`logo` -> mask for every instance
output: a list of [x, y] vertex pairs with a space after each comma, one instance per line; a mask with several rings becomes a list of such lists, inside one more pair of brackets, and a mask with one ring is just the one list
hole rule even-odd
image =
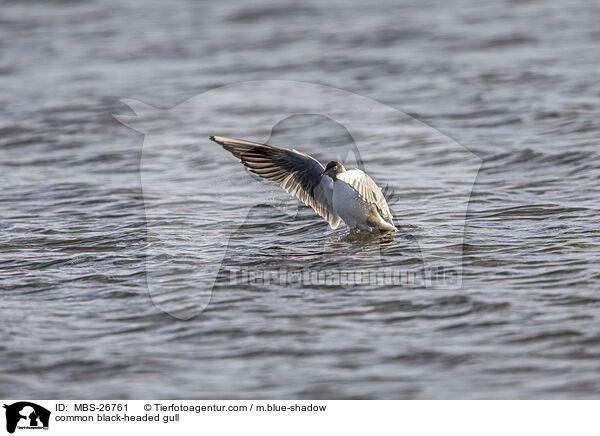
[[[233, 83], [203, 92], [169, 109], [158, 109], [135, 100], [124, 100], [134, 113], [113, 116], [122, 123], [144, 134], [140, 170], [147, 228], [146, 251], [146, 280], [149, 294], [156, 307], [178, 319], [187, 320], [201, 313], [211, 302], [213, 287], [248, 286], [264, 289], [266, 281], [280, 286], [301, 288], [389, 286], [441, 289], [456, 289], [462, 286], [462, 254], [467, 213], [472, 187], [482, 162], [480, 158], [444, 134], [399, 110], [355, 93], [313, 83], [278, 80]], [[395, 235], [353, 237], [344, 226], [332, 231], [313, 211], [298, 206], [301, 202], [270, 181], [246, 175], [228, 152], [208, 139], [212, 135], [222, 135], [285, 148], [296, 148], [323, 162], [338, 160], [348, 168], [363, 168], [378, 181], [399, 192], [398, 203], [392, 211], [403, 228]], [[311, 262], [298, 262], [309, 254]], [[313, 227], [299, 225], [303, 221]], [[342, 255], [351, 249], [351, 256]]]
[[31, 402], [24, 402], [24, 401], [2, 406], [6, 409], [6, 428], [9, 433], [14, 433], [17, 428], [22, 429], [48, 429], [50, 416], [51, 412], [43, 407]]

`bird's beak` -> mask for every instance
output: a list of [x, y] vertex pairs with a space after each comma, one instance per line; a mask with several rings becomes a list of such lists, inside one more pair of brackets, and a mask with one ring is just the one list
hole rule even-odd
[[321, 177], [325, 174], [326, 170], [325, 170], [321, 172], [320, 175]]

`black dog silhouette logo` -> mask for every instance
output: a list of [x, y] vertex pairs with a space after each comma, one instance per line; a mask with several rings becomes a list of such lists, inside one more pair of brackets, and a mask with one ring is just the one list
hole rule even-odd
[[6, 428], [9, 433], [14, 433], [17, 428], [22, 429], [48, 429], [50, 416], [51, 412], [45, 408], [34, 403], [24, 401], [2, 406], [6, 409]]

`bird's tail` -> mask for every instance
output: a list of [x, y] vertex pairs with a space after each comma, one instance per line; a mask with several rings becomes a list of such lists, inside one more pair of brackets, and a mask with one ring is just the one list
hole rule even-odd
[[380, 224], [379, 229], [380, 231], [393, 232], [397, 232], [398, 230], [393, 223], [391, 224], [385, 221], [384, 220], [382, 224]]

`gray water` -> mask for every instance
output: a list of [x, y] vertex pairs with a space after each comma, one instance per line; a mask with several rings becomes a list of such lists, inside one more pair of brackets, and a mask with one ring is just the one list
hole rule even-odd
[[[273, 2], [7, 1], [0, 6], [0, 182], [0, 398], [378, 398], [403, 399], [481, 398], [597, 398], [600, 394], [600, 230], [599, 75], [600, 5], [593, 1], [459, 2], [378, 3]], [[407, 113], [470, 150], [482, 160], [469, 202], [462, 248], [462, 286], [452, 290], [426, 286], [231, 286], [219, 279], [206, 310], [185, 322], [159, 310], [149, 295], [147, 263], [156, 260], [148, 250], [146, 209], [158, 203], [143, 192], [141, 174], [143, 135], [119, 123], [111, 114], [132, 114], [120, 100], [131, 97], [165, 110], [212, 88], [236, 82], [267, 79], [299, 80], [351, 91]], [[423, 153], [419, 162], [407, 162], [406, 150], [420, 151], [426, 145], [373, 126], [368, 147], [361, 150], [364, 168], [393, 193], [389, 204], [403, 231], [391, 241], [351, 239], [343, 226], [333, 232], [309, 208], [301, 207], [296, 217], [273, 205], [287, 197], [251, 178], [232, 157], [208, 148], [207, 134], [224, 134], [198, 118], [195, 127], [170, 138], [185, 150], [176, 156], [181, 164], [198, 169], [196, 186], [210, 186], [207, 172], [219, 170], [231, 185], [222, 222], [204, 225], [233, 231], [221, 272], [232, 266], [363, 267], [381, 263], [419, 268], [422, 262], [417, 238], [434, 245], [444, 243], [443, 235], [425, 231], [424, 218], [446, 213], [445, 191], [429, 193], [407, 188], [402, 180], [429, 176], [419, 170], [423, 164], [445, 176], [448, 156]], [[330, 121], [308, 113], [284, 120], [277, 129], [259, 123], [262, 115], [241, 94], [220, 102], [235, 117], [254, 126], [236, 134], [317, 153], [325, 161], [336, 140], [348, 143], [347, 131]], [[199, 226], [212, 201], [209, 194], [192, 214], [163, 216], [164, 227], [188, 218]], [[426, 214], [410, 214], [412, 205], [429, 198]], [[198, 243], [189, 234], [181, 248], [192, 256]], [[352, 108], [326, 108], [341, 113]], [[202, 201], [189, 197], [194, 207]]]

